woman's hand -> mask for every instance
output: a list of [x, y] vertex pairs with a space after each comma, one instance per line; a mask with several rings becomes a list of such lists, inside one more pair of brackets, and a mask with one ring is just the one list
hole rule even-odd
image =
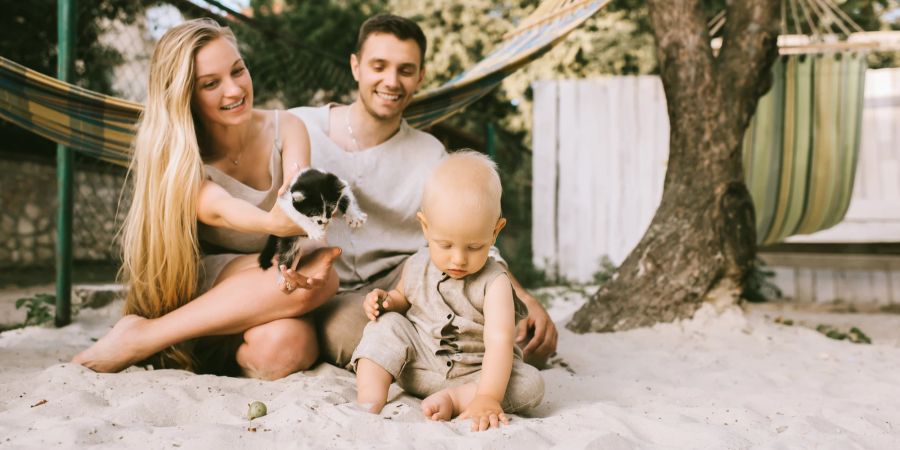
[[265, 219], [267, 226], [268, 233], [276, 236], [283, 237], [302, 235], [306, 235], [306, 232], [290, 218], [277, 201], [267, 214]]

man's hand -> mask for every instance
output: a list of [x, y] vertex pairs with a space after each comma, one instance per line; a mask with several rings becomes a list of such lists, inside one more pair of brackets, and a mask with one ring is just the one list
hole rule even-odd
[[558, 335], [556, 327], [546, 311], [537, 300], [522, 290], [525, 295], [518, 294], [528, 308], [528, 316], [518, 324], [516, 342], [523, 350], [525, 362], [539, 369], [546, 367], [548, 358], [556, 352]]
[[546, 368], [549, 357], [556, 352], [558, 335], [556, 327], [546, 311], [537, 299], [532, 296], [515, 278], [512, 274], [508, 273], [509, 279], [516, 294], [526, 306], [528, 311], [528, 316], [517, 325], [516, 343], [523, 349], [525, 362], [539, 369]]
[[472, 419], [471, 431], [483, 431], [492, 428], [499, 428], [501, 422], [508, 425], [509, 421], [505, 415], [498, 401], [486, 395], [476, 395], [466, 408], [459, 416], [460, 419]]

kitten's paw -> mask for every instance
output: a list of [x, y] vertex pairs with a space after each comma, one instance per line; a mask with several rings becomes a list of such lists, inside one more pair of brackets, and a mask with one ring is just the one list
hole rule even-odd
[[348, 225], [352, 228], [358, 228], [366, 222], [367, 218], [367, 214], [361, 211], [352, 212], [352, 213], [348, 211], [348, 214], [345, 214], [345, 219]]

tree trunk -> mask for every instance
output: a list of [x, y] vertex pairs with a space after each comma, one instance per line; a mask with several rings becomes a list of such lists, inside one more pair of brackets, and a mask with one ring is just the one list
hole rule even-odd
[[739, 300], [741, 282], [755, 258], [756, 238], [753, 203], [745, 183], [742, 164], [741, 142], [759, 98], [771, 85], [770, 67], [777, 56], [778, 17], [781, 0], [735, 0], [728, 2], [724, 41], [718, 56], [713, 55], [700, 0], [649, 0], [650, 18], [657, 46], [657, 53], [670, 121], [670, 152], [662, 199], [648, 230], [608, 283], [576, 313], [567, 327], [577, 332], [622, 330], [690, 317], [704, 301], [713, 300], [735, 303]]

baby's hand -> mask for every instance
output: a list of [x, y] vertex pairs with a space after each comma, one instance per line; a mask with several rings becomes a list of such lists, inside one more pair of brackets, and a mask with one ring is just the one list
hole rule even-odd
[[460, 419], [472, 419], [471, 431], [483, 431], [492, 428], [499, 428], [501, 422], [506, 425], [510, 423], [503, 411], [499, 402], [492, 398], [484, 395], [476, 395], [474, 398], [459, 416]]
[[389, 306], [390, 297], [387, 292], [381, 289], [373, 289], [366, 297], [364, 301], [364, 308], [366, 315], [371, 321], [375, 321], [379, 315], [386, 311]]

